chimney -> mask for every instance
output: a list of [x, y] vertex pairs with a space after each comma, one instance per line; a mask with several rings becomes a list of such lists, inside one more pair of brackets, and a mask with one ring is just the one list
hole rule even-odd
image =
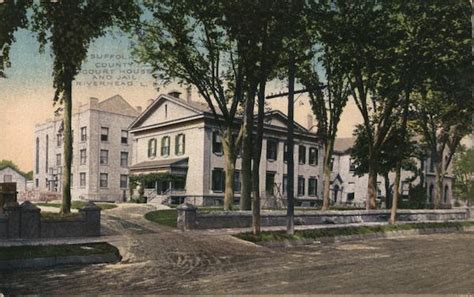
[[168, 93], [168, 95], [169, 95], [176, 98], [180, 98], [181, 92], [174, 90]]
[[149, 99], [147, 102], [147, 107], [149, 107], [154, 101], [154, 99]]
[[307, 117], [307, 128], [310, 132], [314, 127], [313, 126], [313, 116], [310, 114], [308, 114]]
[[136, 106], [136, 109], [138, 113], [141, 113], [142, 111], [142, 107], [140, 106]]
[[95, 97], [90, 97], [89, 100], [89, 105], [90, 109], [99, 109], [99, 99]]
[[186, 100], [189, 104], [192, 100], [191, 99], [191, 96], [192, 88], [190, 84], [186, 89]]

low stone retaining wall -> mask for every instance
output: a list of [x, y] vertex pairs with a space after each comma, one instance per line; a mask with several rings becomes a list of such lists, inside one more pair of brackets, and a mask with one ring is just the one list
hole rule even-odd
[[[177, 207], [178, 214], [177, 225], [180, 230], [197, 229], [243, 228], [251, 227], [252, 221], [252, 213], [248, 211], [200, 213], [196, 206], [188, 204], [183, 204]], [[355, 211], [313, 211], [295, 212], [295, 225], [343, 224], [370, 222], [387, 222], [390, 215], [390, 210], [357, 210]], [[399, 210], [397, 213], [397, 220], [406, 222], [427, 221], [456, 221], [469, 220], [471, 211], [467, 209], [422, 210]], [[261, 215], [261, 226], [286, 226], [286, 211], [263, 211]]]
[[77, 237], [100, 236], [100, 225], [101, 209], [92, 202], [88, 202], [83, 208], [79, 210], [79, 215], [76, 217], [70, 217], [62, 219], [45, 219], [41, 217], [41, 210], [35, 205], [28, 201], [24, 201], [21, 205], [15, 202], [5, 206], [5, 213], [0, 215], [0, 239], [27, 239], [44, 238], [67, 237]]
[[88, 255], [78, 256], [70, 256], [52, 257], [42, 258], [22, 259], [4, 260], [0, 260], [0, 270], [18, 269], [29, 268], [39, 268], [50, 267], [60, 265], [85, 264], [112, 263], [116, 263], [120, 261], [120, 256], [112, 253], [107, 254]]

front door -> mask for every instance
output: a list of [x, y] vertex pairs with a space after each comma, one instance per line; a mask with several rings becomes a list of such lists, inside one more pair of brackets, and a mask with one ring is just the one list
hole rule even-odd
[[275, 173], [273, 172], [267, 172], [266, 175], [266, 184], [265, 190], [266, 188], [266, 193], [271, 196], [274, 196], [274, 191], [275, 177]]

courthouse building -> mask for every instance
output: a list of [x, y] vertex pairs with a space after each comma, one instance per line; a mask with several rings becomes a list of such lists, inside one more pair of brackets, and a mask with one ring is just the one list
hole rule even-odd
[[[134, 109], [121, 96], [117, 95], [100, 102], [97, 98], [90, 98], [86, 104], [81, 104], [73, 113], [72, 119], [73, 141], [73, 155], [71, 181], [71, 190], [73, 199], [87, 199], [99, 201], [123, 201], [127, 194], [130, 157], [133, 151], [128, 128], [138, 115], [142, 108]], [[53, 193], [61, 193], [63, 158], [63, 128], [62, 117], [57, 116], [54, 120], [49, 120], [45, 123], [36, 125], [35, 129], [34, 170], [34, 187], [37, 191]]]
[[[215, 204], [224, 197], [225, 162], [222, 143], [218, 130], [218, 126], [207, 105], [192, 101], [189, 94], [184, 100], [177, 91], [166, 95], [160, 95], [133, 123], [130, 128], [133, 139], [134, 150], [132, 159], [131, 174], [168, 173], [176, 176], [175, 182], [152, 185], [147, 185], [149, 189], [146, 194], [150, 200], [156, 200], [160, 203], [171, 198], [178, 202], [184, 200], [199, 204]], [[260, 168], [260, 190], [263, 198], [262, 207], [281, 205], [286, 198], [287, 178], [286, 151], [287, 117], [279, 111], [272, 111], [265, 114], [264, 135]], [[294, 151], [295, 169], [294, 189], [297, 199], [303, 201], [313, 201], [320, 199], [322, 191], [322, 153], [321, 144], [315, 134], [295, 122], [294, 127], [295, 147]], [[241, 159], [237, 158], [234, 183], [236, 200], [239, 200], [241, 184]], [[239, 126], [238, 120], [235, 127]]]

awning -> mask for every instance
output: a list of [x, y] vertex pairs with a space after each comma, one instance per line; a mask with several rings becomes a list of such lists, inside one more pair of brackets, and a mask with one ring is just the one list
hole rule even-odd
[[149, 173], [164, 173], [181, 174], [183, 175], [187, 173], [188, 165], [188, 157], [184, 158], [172, 159], [168, 159], [153, 161], [147, 161], [138, 163], [131, 166], [130, 170], [132, 174]]

